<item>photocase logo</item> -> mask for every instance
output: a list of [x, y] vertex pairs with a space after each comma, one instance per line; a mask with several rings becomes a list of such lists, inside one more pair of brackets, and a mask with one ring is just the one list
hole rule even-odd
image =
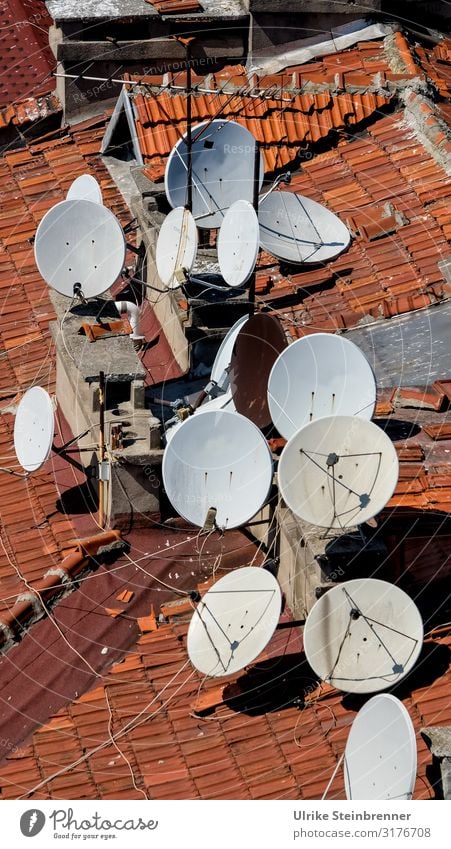
[[21, 817], [20, 822], [20, 828], [23, 835], [27, 837], [33, 837], [38, 835], [42, 830], [46, 821], [46, 817], [42, 811], [35, 809], [27, 810]]

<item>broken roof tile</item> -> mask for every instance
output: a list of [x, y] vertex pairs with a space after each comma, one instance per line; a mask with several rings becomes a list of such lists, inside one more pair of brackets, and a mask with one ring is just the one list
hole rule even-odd
[[151, 5], [162, 15], [166, 15], [197, 12], [203, 10], [201, 3], [197, 0], [145, 0]]
[[56, 62], [48, 43], [47, 29], [52, 24], [44, 3], [39, 3], [39, 11], [35, 0], [4, 0], [0, 13], [1, 45], [0, 74], [2, 81], [2, 92], [0, 96], [0, 126], [11, 121], [21, 124], [30, 120], [32, 112], [34, 118], [44, 117], [44, 111], [55, 107], [55, 102], [61, 108], [56, 98], [48, 99], [48, 104], [43, 106], [47, 99], [41, 96], [47, 95], [55, 89], [55, 81], [52, 72]]

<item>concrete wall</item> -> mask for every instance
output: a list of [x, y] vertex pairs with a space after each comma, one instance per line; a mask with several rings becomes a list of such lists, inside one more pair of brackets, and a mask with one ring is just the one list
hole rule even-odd
[[289, 606], [296, 618], [304, 619], [319, 596], [331, 586], [354, 578], [375, 577], [383, 580], [388, 578], [393, 572], [387, 549], [377, 533], [373, 534], [351, 529], [344, 533], [340, 531], [329, 531], [308, 524], [295, 517], [288, 508], [281, 506], [278, 511], [280, 527], [280, 564], [278, 576]]
[[[108, 454], [110, 479], [105, 488], [104, 509], [108, 527], [127, 528], [132, 518], [134, 527], [145, 526], [152, 520], [159, 517], [160, 507], [161, 470], [162, 451], [160, 447], [160, 434], [159, 423], [144, 406], [144, 385], [142, 379], [130, 380], [129, 391], [130, 399], [121, 401], [105, 411], [105, 433], [107, 446], [111, 449]], [[81, 462], [86, 469], [93, 467], [94, 477], [90, 478], [93, 491], [98, 495], [97, 474], [98, 470], [99, 412], [99, 383], [95, 380], [87, 380], [82, 376], [60, 331], [60, 323], [54, 323], [51, 327], [57, 354], [57, 371], [56, 392], [58, 405], [67, 421], [74, 437], [89, 429], [87, 434], [78, 440]], [[122, 446], [112, 450], [111, 429], [119, 424], [122, 430]], [[125, 388], [126, 380], [106, 384], [112, 391], [117, 384], [121, 391]], [[57, 311], [61, 309], [61, 298], [57, 296], [53, 298]], [[92, 348], [86, 349], [92, 357], [96, 357], [95, 342]]]
[[[172, 37], [173, 33], [183, 32], [183, 25], [175, 26], [170, 22], [157, 15], [140, 21], [102, 22], [95, 25], [83, 21], [65, 22], [51, 28], [49, 36], [50, 45], [58, 63], [58, 72], [78, 75], [86, 66], [89, 76], [102, 78], [121, 77], [124, 72], [140, 75], [162, 75], [171, 69], [182, 70], [186, 63], [186, 49]], [[189, 25], [190, 34], [197, 34], [197, 39], [192, 46], [192, 66], [195, 73], [204, 74], [220, 67], [225, 63], [243, 60], [247, 52], [249, 27], [247, 17], [236, 20], [207, 20]], [[115, 83], [74, 79], [58, 78], [57, 93], [63, 105], [66, 120], [92, 114], [98, 114], [118, 96], [120, 89]]]

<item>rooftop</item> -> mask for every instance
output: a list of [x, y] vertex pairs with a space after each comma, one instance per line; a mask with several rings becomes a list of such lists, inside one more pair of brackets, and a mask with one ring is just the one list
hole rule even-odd
[[[37, 382], [51, 394], [55, 393], [55, 352], [48, 324], [57, 318], [48, 289], [36, 268], [31, 241], [39, 222], [48, 209], [65, 198], [68, 189], [75, 176], [88, 172], [96, 176], [102, 188], [104, 201], [125, 225], [130, 219], [130, 212], [98, 153], [105, 125], [105, 117], [53, 133], [46, 138], [5, 154], [0, 161], [0, 192], [2, 199], [0, 214], [0, 433], [3, 466], [14, 466], [13, 437], [13, 417], [22, 393]], [[11, 608], [25, 588], [24, 581], [35, 587], [51, 567], [61, 564], [67, 543], [77, 536], [73, 520], [74, 504], [66, 511], [59, 499], [69, 485], [58, 473], [62, 461], [55, 454], [47, 466], [27, 479], [0, 474], [1, 515], [3, 551], [0, 555], [0, 612]], [[153, 314], [145, 319], [150, 338], [157, 342], [144, 355], [143, 375], [147, 371], [149, 383], [170, 374], [172, 359], [163, 331]], [[97, 531], [95, 523], [84, 528], [84, 535]], [[69, 488], [80, 483], [71, 470]]]
[[[186, 651], [187, 613], [178, 604], [163, 607], [169, 622], [149, 630], [122, 662], [113, 665], [107, 678], [54, 716], [33, 734], [29, 743], [10, 755], [0, 769], [1, 798], [142, 799], [321, 799], [345, 745], [349, 729], [362, 700], [341, 694], [326, 685], [318, 685], [302, 654], [302, 642], [287, 621], [249, 671], [219, 681], [202, 677], [189, 667]], [[418, 770], [414, 799], [430, 799], [436, 796], [429, 768], [431, 755], [418, 730], [426, 724], [451, 724], [451, 708], [446, 673], [451, 642], [449, 630], [443, 629], [426, 637], [422, 664], [395, 693], [405, 702], [415, 727], [418, 749]], [[345, 799], [343, 773], [339, 769], [327, 798]]]
[[[0, 624], [29, 586], [33, 592], [51, 566], [61, 570], [72, 591], [0, 661], [2, 765], [0, 769], [0, 798], [69, 798], [318, 799], [324, 792], [361, 701], [316, 682], [302, 651], [302, 638], [286, 610], [272, 642], [253, 669], [225, 681], [203, 680], [187, 665], [186, 634], [192, 607], [179, 593], [224, 570], [262, 561], [261, 549], [237, 531], [202, 539], [180, 522], [163, 527], [150, 518], [148, 527], [129, 534], [130, 551], [113, 565], [94, 562], [92, 572], [75, 578], [63, 567], [70, 541], [98, 531], [89, 501], [80, 502], [79, 479], [58, 457], [27, 481], [0, 473], [3, 554], [0, 559]], [[212, 116], [234, 94], [224, 114], [245, 124], [262, 140], [267, 172], [289, 163], [299, 166], [289, 187], [325, 204], [349, 224], [353, 237], [350, 249], [333, 262], [317, 268], [288, 268], [268, 254], [261, 254], [257, 279], [258, 305], [279, 314], [292, 338], [318, 330], [351, 331], [372, 356], [379, 379], [378, 418], [397, 444], [402, 469], [396, 491], [377, 529], [386, 542], [394, 580], [418, 592], [428, 631], [421, 662], [396, 691], [408, 708], [417, 734], [419, 765], [415, 798], [435, 798], [441, 791], [431, 768], [431, 755], [418, 731], [422, 726], [451, 724], [448, 670], [451, 638], [448, 626], [430, 628], [449, 619], [442, 596], [430, 600], [449, 572], [451, 481], [451, 376], [434, 333], [446, 326], [450, 288], [439, 260], [448, 258], [451, 221], [448, 167], [450, 147], [443, 121], [449, 107], [449, 42], [430, 48], [413, 48], [400, 32], [261, 80], [258, 87], [275, 87], [268, 101], [238, 94], [246, 74], [242, 67], [229, 68], [208, 77], [214, 92], [196, 94], [196, 119]], [[0, 300], [0, 436], [4, 466], [12, 464], [12, 416], [22, 393], [37, 381], [53, 393], [55, 385], [54, 353], [48, 325], [56, 316], [48, 292], [35, 267], [30, 241], [43, 214], [64, 196], [74, 177], [89, 170], [100, 181], [105, 202], [125, 224], [131, 215], [99, 154], [107, 118], [102, 116], [7, 151], [0, 161]], [[184, 97], [166, 92], [155, 99], [141, 92], [134, 98], [141, 147], [149, 177], [161, 180], [165, 158], [184, 126]], [[149, 303], [144, 304], [142, 328], [149, 343], [142, 358], [149, 384], [180, 376], [167, 340]], [[70, 15], [122, 16], [124, 4], [48, 2], [51, 14], [70, 20]], [[395, 367], [393, 349], [405, 341], [408, 353], [403, 376]], [[329, 796], [344, 798], [343, 777], [338, 771]], [[128, 14], [149, 14], [148, 3], [127, 4]], [[58, 414], [59, 439], [68, 439], [66, 424]], [[290, 115], [279, 99], [290, 90]], [[170, 79], [183, 86], [183, 74]]]

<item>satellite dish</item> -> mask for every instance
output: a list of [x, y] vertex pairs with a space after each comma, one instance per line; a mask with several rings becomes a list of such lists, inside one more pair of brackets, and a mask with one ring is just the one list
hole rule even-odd
[[[198, 227], [207, 229], [220, 227], [226, 211], [238, 200], [252, 201], [254, 181], [255, 140], [248, 130], [235, 122], [220, 119], [204, 121], [192, 128], [192, 166], [193, 178], [192, 211]], [[168, 200], [173, 208], [186, 205], [187, 196], [187, 145], [184, 137], [177, 142], [168, 159], [165, 174], [165, 189]], [[263, 160], [260, 154], [259, 187], [263, 184], [264, 169]]]
[[66, 200], [86, 200], [94, 203], [103, 204], [102, 192], [99, 184], [95, 178], [89, 174], [83, 174], [75, 179], [72, 183], [67, 193]]
[[296, 516], [311, 524], [330, 529], [349, 528], [366, 522], [380, 512], [391, 497], [398, 481], [399, 465], [396, 450], [386, 433], [375, 424], [356, 417], [346, 416], [320, 418], [300, 430], [286, 444], [279, 461], [278, 480], [281, 494], [287, 505]]
[[247, 314], [236, 321], [230, 329], [222, 341], [213, 364], [210, 377], [211, 381], [216, 383], [226, 390], [229, 384], [229, 380], [227, 372], [231, 362], [232, 353], [235, 341], [241, 328], [249, 319]]
[[[235, 407], [230, 389], [228, 391], [206, 401], [194, 411], [193, 416], [202, 413], [220, 410], [227, 410], [233, 412], [235, 411]], [[170, 441], [179, 428], [180, 429], [185, 421], [181, 421], [168, 428], [165, 432], [166, 444]]]
[[249, 566], [233, 571], [216, 582], [197, 605], [190, 623], [187, 639], [188, 654], [193, 666], [205, 675], [219, 677], [233, 674], [253, 662], [265, 648], [277, 627], [281, 610], [281, 593], [279, 585], [271, 573], [263, 568]]
[[350, 241], [350, 234], [347, 228], [338, 217], [325, 207], [306, 197], [287, 191], [276, 191], [269, 194], [261, 201], [258, 214], [260, 225], [260, 246], [280, 259], [293, 263], [320, 263], [331, 259], [346, 249]]
[[288, 346], [280, 355], [274, 364], [268, 380], [268, 403], [273, 423], [284, 438], [289, 439], [302, 427], [312, 421], [324, 416], [351, 415], [370, 420], [374, 411], [376, 400], [376, 382], [374, 374], [363, 352], [352, 342], [342, 336], [324, 333], [315, 333], [299, 339]]
[[415, 785], [417, 765], [417, 752], [415, 732], [410, 716], [402, 702], [390, 694], [382, 694], [373, 697], [362, 707], [354, 721], [346, 745], [344, 767], [346, 799], [379, 800], [385, 799], [404, 800], [411, 800]]
[[178, 287], [179, 283], [174, 275], [178, 269], [184, 269], [189, 273], [193, 266], [196, 258], [198, 243], [197, 228], [193, 217], [189, 211], [183, 207], [178, 207], [170, 212], [164, 221], [160, 230], [156, 250], [156, 263], [159, 276], [163, 283], [172, 288]]
[[423, 625], [421, 615], [411, 598], [397, 586], [377, 579], [355, 579], [333, 587], [316, 602], [307, 618], [303, 634], [305, 655], [311, 667], [320, 678], [340, 690], [353, 693], [371, 693], [391, 687], [404, 678], [413, 667], [420, 653], [423, 642]]
[[210, 510], [216, 510], [215, 522], [218, 527], [227, 529], [242, 526], [256, 514], [267, 500], [272, 482], [272, 457], [264, 437], [252, 422], [237, 413], [221, 410], [195, 415], [187, 419], [172, 437], [163, 455], [162, 471], [165, 490], [175, 510], [188, 521], [200, 527], [204, 526]]
[[259, 250], [259, 227], [257, 214], [251, 204], [245, 200], [238, 200], [227, 210], [219, 231], [217, 246], [219, 266], [222, 276], [227, 284], [233, 288], [242, 286], [248, 281], [254, 270]]
[[126, 247], [123, 231], [115, 216], [105, 206], [86, 200], [67, 200], [57, 204], [48, 211], [38, 226], [34, 246], [36, 264], [44, 280], [55, 290], [68, 297], [72, 297], [79, 285], [85, 297], [95, 297], [103, 293], [114, 283], [121, 273], [124, 266]]
[[197, 414], [211, 411], [224, 410], [228, 410], [235, 413], [235, 406], [233, 401], [232, 394], [229, 387], [227, 391], [213, 398], [204, 401], [201, 405], [195, 412]]
[[276, 359], [287, 346], [286, 336], [280, 321], [274, 316], [261, 313], [252, 316], [241, 327], [235, 341], [232, 352], [230, 371], [230, 385], [236, 410], [249, 418], [260, 428], [265, 428], [272, 422], [267, 399], [267, 387], [269, 375]]
[[51, 398], [43, 388], [36, 386], [28, 390], [21, 399], [17, 411], [14, 424], [14, 447], [17, 458], [21, 466], [28, 472], [34, 472], [41, 468], [47, 460], [51, 451], [54, 434], [54, 412]]

